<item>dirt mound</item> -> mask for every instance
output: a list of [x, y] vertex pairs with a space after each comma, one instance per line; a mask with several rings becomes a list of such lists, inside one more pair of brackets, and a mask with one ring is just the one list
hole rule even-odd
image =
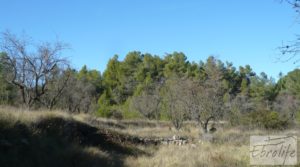
[[[119, 138], [127, 138], [119, 134], [102, 129], [97, 128], [85, 123], [77, 121], [73, 119], [68, 119], [57, 116], [57, 117], [40, 118], [40, 120], [27, 124], [20, 122], [15, 123], [12, 125], [6, 126], [6, 122], [0, 123], [0, 166], [2, 167], [11, 166], [9, 167], [20, 166], [30, 167], [41, 166], [49, 167], [52, 166], [123, 166], [123, 158], [127, 156], [135, 156], [145, 154], [144, 152], [140, 150], [132, 144], [123, 144]], [[92, 147], [92, 151], [88, 150]]]

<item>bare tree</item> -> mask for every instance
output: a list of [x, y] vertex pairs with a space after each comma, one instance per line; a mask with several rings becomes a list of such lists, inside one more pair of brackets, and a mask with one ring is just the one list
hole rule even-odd
[[223, 97], [225, 93], [222, 84], [223, 75], [221, 65], [214, 57], [210, 57], [207, 64], [205, 65], [204, 69], [206, 77], [204, 80], [198, 80], [190, 78], [180, 78], [175, 76], [168, 79], [166, 83], [165, 90], [165, 101], [166, 107], [170, 117], [173, 124], [177, 129], [181, 128], [183, 121], [187, 119], [193, 119], [197, 121], [204, 133], [210, 132], [208, 126], [212, 120], [216, 121], [220, 119], [223, 115], [224, 111], [224, 106]]
[[68, 78], [66, 84], [62, 83], [60, 83], [61, 86], [57, 86], [59, 87], [56, 89], [60, 89], [62, 85], [66, 85], [60, 98], [59, 97], [59, 102], [58, 102], [60, 107], [65, 109], [72, 113], [79, 112], [77, 113], [84, 112], [86, 113], [90, 111], [90, 109], [91, 105], [94, 100], [94, 93], [96, 90], [95, 86], [89, 82], [82, 80], [77, 77], [76, 72], [75, 70], [68, 69], [65, 73], [65, 78]]
[[294, 65], [300, 61], [299, 57], [298, 59], [297, 57], [300, 52], [300, 36], [297, 36], [296, 40], [289, 42], [286, 44], [282, 44], [282, 45], [279, 49], [281, 53], [281, 57], [279, 57], [279, 60], [282, 62], [287, 62], [293, 60]]
[[226, 110], [227, 111], [225, 114], [226, 117], [229, 121], [231, 125], [237, 125], [241, 124], [243, 120], [242, 117], [245, 115], [243, 114], [249, 113], [255, 111], [255, 103], [246, 95], [241, 93], [234, 97], [235, 98], [230, 99], [230, 101], [225, 104]]
[[285, 2], [289, 4], [294, 8], [292, 9], [296, 9], [295, 10], [298, 14], [300, 11], [299, 12], [300, 6], [300, 0], [280, 0], [280, 2]]
[[287, 92], [281, 92], [276, 98], [274, 104], [273, 103], [274, 109], [274, 110], [278, 112], [289, 121], [293, 121], [295, 119], [296, 115], [296, 114], [299, 110], [300, 106], [300, 101], [296, 97], [291, 94], [290, 94]]
[[71, 74], [70, 70], [65, 70], [55, 69], [53, 72], [53, 77], [48, 83], [48, 90], [43, 97], [42, 99], [41, 97], [41, 103], [49, 109], [52, 110], [59, 102], [64, 94], [66, 94], [68, 86], [70, 83], [70, 79], [71, 81], [72, 73]]
[[139, 112], [145, 117], [149, 119], [154, 119], [159, 120], [160, 114], [160, 108], [162, 100], [162, 98], [160, 94], [160, 91], [162, 87], [162, 84], [158, 82], [157, 83], [153, 83], [144, 87], [142, 92], [137, 96], [133, 96], [131, 103], [132, 107]]
[[159, 111], [160, 97], [156, 95], [143, 93], [144, 94], [142, 94], [138, 96], [133, 97], [132, 102], [132, 106], [145, 117], [149, 119], [158, 119], [159, 117]]
[[184, 80], [183, 78], [180, 78], [176, 76], [173, 76], [166, 81], [164, 92], [165, 96], [164, 103], [167, 110], [169, 116], [175, 128], [178, 130], [182, 127], [184, 120], [187, 119], [188, 115], [186, 108], [186, 104], [184, 99], [185, 97]]
[[184, 99], [189, 112], [193, 119], [197, 120], [201, 127], [204, 133], [209, 132], [208, 126], [209, 122], [213, 120], [217, 120], [223, 116], [224, 109], [223, 98], [224, 94], [224, 90], [222, 86], [222, 74], [219, 68], [218, 69], [218, 64], [216, 60], [212, 56], [208, 61], [208, 62], [205, 68], [206, 75], [206, 79], [202, 81], [201, 80], [195, 81], [191, 80], [185, 83], [186, 87], [184, 88], [187, 90], [186, 97], [182, 99]]
[[[300, 60], [299, 58], [296, 58], [297, 56], [300, 52], [300, 36], [298, 35], [297, 35], [295, 40], [285, 43], [284, 42], [280, 48], [279, 46], [279, 50], [281, 51], [282, 56], [279, 57], [279, 60], [285, 62], [293, 60], [294, 64], [298, 63]], [[292, 7], [298, 15], [299, 18], [300, 14], [300, 0], [280, 0], [280, 2], [285, 2], [291, 5]]]
[[223, 108], [223, 96], [222, 92], [216, 83], [213, 84], [205, 83], [202, 86], [198, 83], [194, 83], [191, 88], [190, 91], [189, 96], [186, 98], [189, 110], [192, 115], [192, 119], [193, 117], [200, 125], [204, 133], [210, 132], [209, 131], [208, 126], [210, 121], [215, 120], [216, 122], [221, 116], [222, 118], [224, 109]]
[[53, 72], [58, 69], [63, 69], [68, 66], [68, 62], [63, 57], [62, 59], [60, 53], [68, 47], [61, 42], [57, 42], [53, 44], [47, 43], [43, 43], [36, 45], [30, 44], [29, 40], [25, 38], [19, 38], [9, 32], [2, 33], [1, 46], [2, 51], [8, 55], [2, 60], [6, 67], [5, 69], [13, 71], [5, 77], [8, 82], [18, 87], [21, 95], [22, 101], [27, 107], [31, 107], [35, 104], [40, 103], [43, 95], [45, 95], [48, 90], [47, 86], [54, 76]]

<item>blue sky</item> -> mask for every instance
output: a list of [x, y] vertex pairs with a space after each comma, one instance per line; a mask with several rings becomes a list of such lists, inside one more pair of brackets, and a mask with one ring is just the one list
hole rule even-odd
[[9, 30], [14, 33], [19, 34], [24, 31], [36, 41], [53, 41], [57, 37], [61, 40], [70, 44], [72, 49], [63, 54], [69, 58], [75, 68], [79, 68], [85, 64], [90, 68], [94, 68], [103, 72], [109, 59], [117, 53], [121, 59], [130, 51], [138, 51], [161, 55], [178, 51], [184, 52], [190, 61], [204, 60], [210, 55], [214, 55], [224, 61], [233, 62], [236, 67], [249, 64], [257, 74], [263, 71], [276, 78], [279, 72], [287, 73], [298, 66], [291, 63], [275, 63], [279, 53], [276, 49], [284, 41], [293, 40], [299, 26], [296, 22], [296, 13], [286, 4], [281, 4], [275, 0], [235, 0], [221, 1], [199, 0], [100, 0], [91, 0], [87, 1], [77, 0], [0, 0], [0, 31]]

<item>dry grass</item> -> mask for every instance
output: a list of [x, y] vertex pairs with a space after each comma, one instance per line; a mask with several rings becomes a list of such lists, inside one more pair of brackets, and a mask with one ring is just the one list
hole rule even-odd
[[52, 117], [60, 117], [68, 119], [73, 117], [69, 114], [68, 113], [57, 110], [53, 111], [45, 110], [32, 111], [30, 110], [17, 108], [13, 107], [5, 106], [0, 106], [0, 120], [6, 120], [12, 123], [12, 124], [16, 122], [29, 123], [35, 122], [39, 119], [42, 119]]
[[[99, 118], [84, 114], [71, 115], [60, 111], [28, 111], [15, 108], [0, 106], [0, 123], [6, 123], [5, 126], [13, 126], [18, 123], [23, 123], [27, 125], [47, 119], [60, 117], [66, 120], [75, 121], [83, 123], [92, 127], [109, 129], [121, 134], [125, 134], [143, 137], [172, 137], [174, 134], [180, 136], [186, 136], [193, 139], [189, 144], [181, 146], [172, 145], [150, 146], [144, 146], [138, 145], [133, 148], [140, 150], [148, 154], [118, 156], [120, 154], [112, 154], [103, 150], [97, 146], [81, 146], [71, 147], [64, 153], [68, 153], [67, 160], [77, 159], [84, 156], [83, 162], [76, 166], [81, 166], [103, 164], [106, 166], [118, 166], [141, 167], [183, 167], [220, 166], [224, 167], [245, 166], [249, 166], [249, 137], [252, 135], [277, 135], [292, 134], [300, 137], [300, 132], [298, 128], [282, 131], [269, 131], [256, 129], [234, 128], [219, 126], [217, 132], [213, 134], [214, 140], [211, 142], [199, 140], [199, 130], [194, 122], [186, 122], [182, 130], [178, 131], [171, 127], [171, 123], [165, 122], [134, 120], [115, 120]], [[300, 158], [300, 149], [298, 149], [298, 161]], [[300, 146], [300, 142], [298, 138], [298, 146]]]
[[78, 114], [80, 115], [75, 115], [73, 116], [75, 119], [80, 121], [87, 122], [95, 126], [108, 128], [109, 129], [114, 130], [121, 133], [140, 137], [159, 137], [157, 138], [166, 137], [171, 137], [174, 135], [181, 136], [185, 136], [191, 138], [197, 138], [199, 135], [199, 130], [196, 126], [195, 122], [185, 122], [182, 129], [178, 131], [174, 128], [170, 122], [164, 121], [160, 121], [138, 120], [117, 120], [101, 118], [96, 118], [89, 115], [83, 114]]
[[138, 148], [130, 144], [126, 145], [115, 140], [113, 133], [108, 134], [103, 132], [103, 128], [101, 129], [87, 123], [79, 121], [83, 116], [81, 115], [73, 115], [57, 111], [32, 111], [20, 110], [13, 108], [0, 106], [0, 167], [15, 167], [22, 166], [26, 167], [43, 166], [47, 167], [54, 166], [74, 166], [78, 167], [91, 166], [124, 166], [123, 162], [124, 156], [133, 156], [142, 155], [145, 153]]
[[[157, 151], [153, 152], [153, 156], [130, 157], [126, 159], [126, 163], [128, 166], [139, 167], [182, 167], [180, 166], [189, 167], [204, 167], [208, 166], [217, 167], [232, 167], [249, 166], [249, 137], [252, 135], [284, 135], [286, 134], [300, 136], [300, 132], [296, 129], [294, 129], [283, 131], [273, 131], [257, 130], [257, 129], [245, 131], [244, 129], [236, 128], [231, 128], [229, 129], [225, 129], [214, 134], [215, 139], [214, 142], [210, 142], [198, 140], [198, 142], [191, 143], [183, 146], [169, 145], [161, 146]], [[300, 149], [298, 149], [298, 160], [300, 156]], [[299, 147], [300, 141], [298, 138], [298, 145]]]
[[247, 146], [235, 147], [230, 146], [232, 145], [213, 145], [210, 143], [201, 143], [203, 144], [198, 143], [198, 144], [179, 146], [172, 145], [166, 146], [161, 146], [158, 151], [154, 153], [154, 155], [150, 157], [144, 156], [136, 158], [132, 157], [128, 158], [126, 162], [127, 166], [140, 167], [184, 167], [189, 167], [212, 166], [246, 166], [248, 162], [248, 157]]
[[[198, 139], [201, 132], [194, 122], [187, 122], [181, 130], [177, 132], [174, 128], [170, 128], [171, 124], [167, 122], [145, 121], [148, 126], [143, 125], [139, 126], [137, 122], [142, 124], [139, 120], [129, 121], [120, 121], [98, 118], [97, 121], [113, 122], [126, 127], [122, 129], [118, 128], [112, 128], [118, 132], [143, 137], [172, 137], [173, 135], [184, 136], [194, 139], [191, 143], [183, 146], [169, 145], [162, 145], [159, 147], [150, 146], [142, 148], [151, 154], [151, 156], [146, 156], [130, 157], [126, 158], [125, 162], [126, 166], [139, 167], [182, 167], [180, 166], [188, 167], [211, 166], [233, 167], [234, 166], [238, 167], [243, 166], [249, 166], [249, 141], [251, 135], [290, 135], [292, 134], [300, 137], [300, 132], [297, 128], [283, 131], [268, 131], [260, 129], [247, 129], [244, 127], [230, 128], [223, 125], [218, 125], [218, 130], [214, 135], [214, 142], [199, 141]], [[300, 154], [300, 149], [298, 149], [298, 158]]]

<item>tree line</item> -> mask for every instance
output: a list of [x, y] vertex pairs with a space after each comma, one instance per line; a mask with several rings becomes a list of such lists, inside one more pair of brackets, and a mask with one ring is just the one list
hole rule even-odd
[[251, 69], [250, 65], [235, 67], [229, 62], [223, 62], [212, 56], [208, 57], [206, 61], [193, 62], [189, 62], [183, 53], [174, 52], [163, 57], [137, 52], [129, 52], [122, 62], [116, 56], [109, 60], [107, 67], [103, 74], [103, 92], [98, 100], [99, 108], [97, 114], [107, 117], [123, 116], [128, 117], [135, 117], [140, 116], [148, 119], [165, 120], [171, 120], [174, 126], [179, 130], [185, 120], [193, 120], [197, 121], [204, 131], [208, 132], [208, 122], [222, 119], [226, 120], [233, 125], [238, 125], [242, 124], [267, 128], [284, 128], [292, 124], [299, 116], [299, 98], [300, 70], [297, 69], [284, 76], [280, 74], [280, 79], [276, 82], [272, 77], [268, 77], [264, 72], [257, 74]]
[[61, 42], [32, 44], [30, 40], [15, 35], [9, 32], [3, 32], [1, 40], [0, 69], [0, 103], [4, 105], [11, 105], [33, 109], [46, 108], [50, 110], [61, 109], [71, 112], [90, 112], [99, 116], [119, 119], [126, 118], [143, 118], [155, 120], [170, 120], [177, 129], [181, 128], [184, 121], [189, 120], [196, 120], [204, 131], [208, 132], [208, 122], [226, 119], [231, 125], [238, 125], [242, 124], [267, 128], [284, 128], [290, 125], [299, 118], [300, 80], [300, 70], [296, 69], [286, 75], [280, 74], [280, 79], [276, 81], [263, 72], [257, 75], [248, 65], [236, 68], [231, 62], [223, 62], [212, 56], [208, 57], [206, 61], [190, 62], [184, 53], [176, 52], [162, 56], [148, 54], [135, 51], [127, 54], [123, 60], [119, 60], [117, 55], [110, 59], [103, 74], [96, 70], [91, 70], [84, 66], [79, 70], [72, 68], [68, 60], [62, 56], [63, 51], [69, 47]]

